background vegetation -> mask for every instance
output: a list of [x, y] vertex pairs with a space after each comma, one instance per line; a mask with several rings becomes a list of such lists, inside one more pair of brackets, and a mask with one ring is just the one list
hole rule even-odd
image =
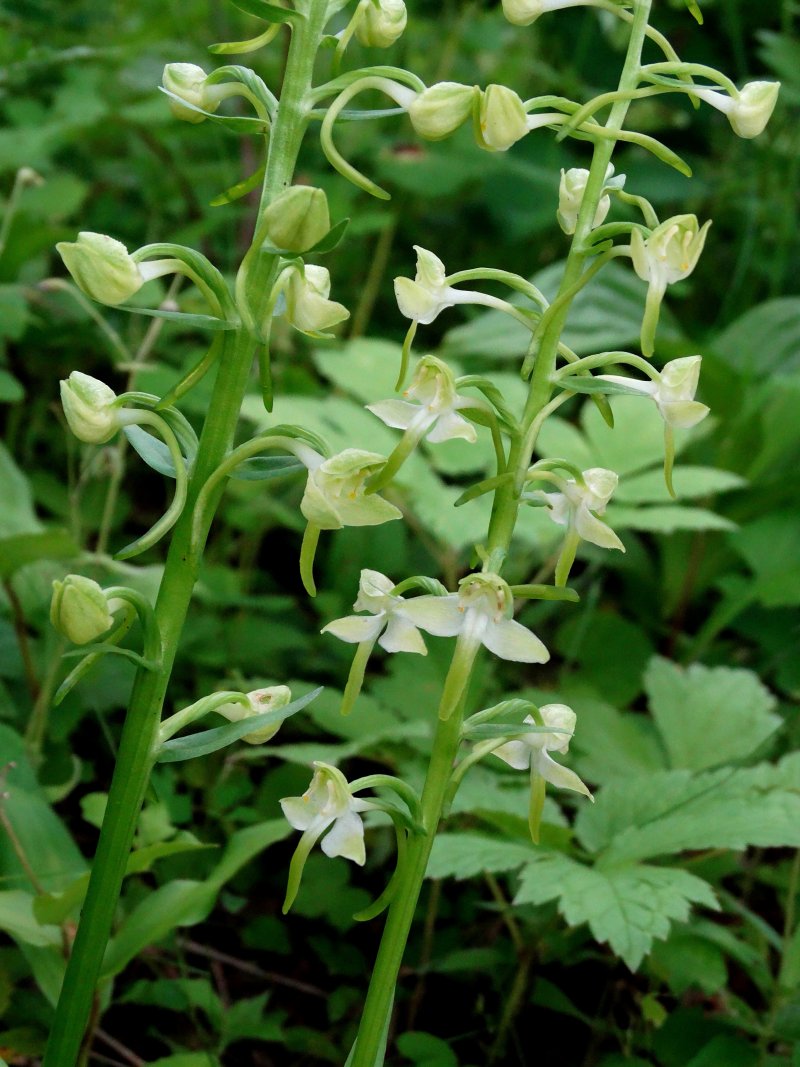
[[[713, 64], [736, 78], [781, 78], [784, 93], [769, 130], [754, 143], [736, 140], [719, 113], [661, 96], [637, 105], [636, 126], [655, 132], [693, 163], [691, 183], [631, 148], [616, 168], [665, 215], [688, 211], [714, 221], [705, 256], [689, 281], [670, 293], [658, 358], [703, 354], [702, 398], [714, 415], [681, 443], [677, 504], [670, 503], [660, 480], [660, 433], [644, 404], [615, 402], [618, 430], [608, 435], [590, 405], [577, 404], [543, 436], [543, 448], [623, 475], [609, 520], [628, 545], [621, 559], [587, 551], [577, 582], [580, 606], [529, 605], [523, 617], [558, 653], [544, 671], [485, 662], [471, 697], [475, 709], [512, 693], [549, 692], [579, 711], [572, 766], [599, 791], [596, 806], [549, 803], [540, 851], [526, 837], [526, 788], [497, 760], [471, 772], [435, 854], [397, 1003], [396, 1066], [565, 1065], [572, 1067], [799, 1067], [800, 1057], [799, 859], [800, 823], [799, 688], [800, 526], [796, 501], [800, 445], [800, 298], [796, 298], [800, 60], [793, 2], [708, 1], [701, 31], [678, 0], [657, 4], [656, 20], [686, 59]], [[0, 7], [0, 184], [7, 212], [0, 255], [0, 764], [8, 764], [0, 807], [0, 972], [0, 1059], [32, 1065], [42, 1050], [102, 810], [131, 677], [127, 667], [105, 661], [53, 712], [64, 647], [47, 622], [51, 580], [73, 569], [152, 592], [159, 576], [161, 546], [134, 569], [105, 554], [147, 528], [163, 504], [163, 480], [118, 444], [84, 452], [61, 424], [57, 382], [73, 369], [160, 394], [200, 353], [204, 339], [160, 320], [89, 306], [64, 279], [52, 247], [81, 229], [109, 233], [133, 247], [159, 239], [195, 245], [229, 271], [247, 244], [253, 204], [208, 205], [258, 164], [253, 145], [213, 126], [176, 123], [156, 88], [165, 61], [211, 64], [206, 44], [248, 36], [250, 19], [222, 0], [120, 2], [21, 0]], [[393, 834], [381, 823], [369, 831], [366, 869], [312, 854], [295, 909], [279, 915], [292, 843], [276, 802], [307, 787], [310, 760], [345, 761], [355, 774], [383, 766], [418, 781], [446, 645], [431, 639], [429, 657], [376, 660], [356, 713], [341, 720], [336, 703], [352, 650], [317, 633], [324, 623], [349, 612], [361, 567], [457, 580], [486, 524], [480, 500], [456, 511], [448, 506], [491, 462], [491, 447], [450, 442], [404, 468], [397, 497], [408, 522], [339, 532], [320, 547], [316, 602], [301, 591], [296, 562], [301, 526], [298, 480], [232, 484], [215, 527], [170, 694], [176, 709], [211, 691], [293, 680], [295, 694], [322, 683], [326, 693], [263, 750], [242, 748], [159, 770], [146, 806], [116, 931], [94, 1049], [96, 1062], [184, 1066], [341, 1064], [351, 1043], [380, 926], [351, 918], [381, 891], [393, 866]], [[387, 453], [395, 436], [362, 409], [363, 403], [390, 395], [403, 328], [390, 280], [413, 273], [412, 243], [424, 243], [454, 269], [501, 265], [553, 289], [565, 243], [555, 221], [559, 168], [586, 164], [581, 146], [536, 133], [501, 155], [482, 154], [466, 134], [422, 147], [404, 120], [343, 129], [340, 144], [394, 193], [390, 204], [370, 200], [330, 173], [312, 138], [300, 177], [327, 188], [333, 216], [354, 218], [331, 267], [335, 294], [353, 313], [340, 342], [319, 347], [290, 332], [276, 332], [276, 418], [321, 430], [336, 449], [355, 443]], [[619, 29], [594, 12], [564, 12], [521, 32], [507, 25], [494, 2], [416, 0], [394, 59], [425, 79], [510, 84], [525, 97], [549, 91], [582, 99], [617, 84]], [[448, 312], [417, 341], [469, 371], [491, 369], [515, 388], [520, 336], [495, 315]], [[636, 344], [643, 289], [629, 268], [610, 269], [578, 302], [568, 341], [580, 353]], [[556, 543], [533, 511], [522, 529], [509, 580], [550, 572]], [[253, 61], [269, 85], [280, 83], [281, 39]], [[244, 410], [245, 433], [266, 422], [255, 389]], [[193, 419], [208, 395], [202, 386], [183, 405]], [[16, 185], [21, 167], [33, 168], [44, 181]], [[191, 311], [191, 295], [167, 294]]]

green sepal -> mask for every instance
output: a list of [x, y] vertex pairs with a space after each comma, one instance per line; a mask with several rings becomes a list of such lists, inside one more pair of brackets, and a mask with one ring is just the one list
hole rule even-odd
[[239, 134], [246, 133], [265, 134], [269, 132], [269, 122], [258, 118], [243, 116], [222, 116], [202, 109], [165, 89], [163, 86], [159, 86], [159, 90], [172, 99], [182, 108], [197, 112], [209, 120], [215, 122], [231, 132]]
[[182, 761], [212, 753], [231, 744], [257, 729], [284, 721], [311, 703], [322, 691], [323, 687], [319, 687], [311, 692], [281, 708], [269, 711], [226, 725], [164, 742], [156, 756], [156, 761], [161, 763]]
[[454, 507], [459, 507], [474, 499], [499, 488], [505, 484], [513, 481], [514, 477], [512, 473], [508, 472], [503, 474], [497, 475], [483, 480], [471, 486], [460, 495], [454, 503]]
[[210, 201], [210, 207], [216, 207], [231, 203], [241, 198], [261, 186], [265, 174], [266, 164], [263, 164], [250, 176], [234, 184]]
[[565, 587], [557, 587], [549, 585], [528, 584], [510, 586], [511, 592], [515, 598], [576, 603], [580, 602], [580, 596], [575, 590]]
[[392, 591], [392, 595], [401, 595], [407, 591], [413, 589], [419, 589], [428, 595], [441, 596], [449, 595], [447, 588], [438, 580], [425, 576], [412, 576], [395, 585]]
[[684, 0], [687, 8], [699, 25], [703, 25], [704, 19], [702, 12], [698, 5], [697, 0]]
[[266, 480], [289, 475], [306, 470], [305, 466], [301, 461], [289, 456], [257, 456], [244, 460], [229, 476], [235, 480], [252, 481]]
[[519, 739], [528, 735], [538, 733], [563, 733], [571, 735], [569, 730], [560, 730], [547, 726], [532, 724], [506, 723], [484, 723], [465, 727], [461, 735], [467, 740], [489, 740], [503, 738], [507, 740]]
[[288, 23], [301, 21], [305, 18], [301, 13], [269, 3], [265, 0], [231, 0], [234, 6], [246, 13], [254, 16], [264, 21], [272, 23]]
[[470, 729], [477, 725], [491, 721], [500, 715], [524, 715], [535, 714], [538, 710], [533, 703], [522, 698], [511, 698], [481, 711], [474, 713], [464, 720], [462, 731]]
[[512, 431], [517, 429], [518, 421], [507, 405], [501, 391], [488, 379], [479, 375], [467, 375], [456, 378], [456, 388], [460, 390], [469, 387], [477, 388], [492, 405], [500, 418]]
[[350, 218], [344, 218], [330, 228], [327, 234], [315, 245], [306, 251], [305, 255], [315, 254], [319, 255], [326, 254], [332, 251], [339, 245], [343, 238], [350, 222]]

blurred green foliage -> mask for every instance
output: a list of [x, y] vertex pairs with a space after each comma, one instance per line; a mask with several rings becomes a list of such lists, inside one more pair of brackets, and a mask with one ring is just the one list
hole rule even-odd
[[[757, 142], [738, 142], [719, 113], [657, 98], [637, 104], [637, 127], [656, 133], [693, 164], [691, 183], [629, 147], [616, 167], [665, 214], [687, 211], [715, 220], [705, 256], [662, 320], [660, 358], [703, 354], [702, 396], [714, 418], [679, 441], [678, 504], [670, 503], [658, 475], [660, 437], [639, 405], [616, 401], [617, 435], [608, 434], [591, 406], [576, 403], [543, 434], [542, 449], [618, 469], [623, 477], [609, 520], [628, 546], [619, 560], [586, 550], [577, 584], [581, 606], [529, 605], [522, 616], [559, 654], [545, 671], [523, 676], [500, 663], [483, 664], [470, 699], [475, 709], [513, 692], [559, 694], [579, 711], [573, 766], [599, 793], [573, 820], [548, 800], [540, 852], [526, 838], [526, 790], [505, 767], [481, 765], [466, 780], [435, 854], [399, 997], [396, 1067], [556, 1063], [585, 1067], [796, 1067], [800, 1062], [798, 881], [800, 835], [799, 731], [800, 537], [795, 476], [800, 458], [800, 248], [797, 244], [800, 76], [796, 4], [708, 0], [701, 31], [679, 1], [656, 4], [656, 21], [687, 59], [713, 64], [736, 78], [779, 77], [785, 86], [773, 123]], [[56, 383], [73, 369], [161, 393], [200, 355], [204, 339], [179, 326], [88, 305], [60, 281], [53, 245], [83, 229], [109, 233], [132, 246], [166, 238], [194, 245], [231, 273], [247, 243], [254, 207], [248, 199], [213, 209], [208, 202], [259, 166], [256, 146], [217, 127], [177, 124], [156, 88], [165, 61], [211, 63], [207, 43], [248, 36], [251, 20], [223, 0], [113, 3], [18, 0], [0, 5], [0, 187], [8, 205], [19, 167], [32, 167], [44, 181], [22, 187], [0, 256], [0, 761], [7, 764], [0, 817], [0, 1056], [12, 1064], [35, 1063], [45, 1038], [94, 843], [131, 676], [127, 666], [103, 664], [49, 714], [65, 648], [47, 624], [50, 581], [72, 569], [153, 593], [161, 569], [159, 549], [134, 568], [97, 553], [146, 530], [164, 500], [161, 479], [118, 445], [84, 455], [60, 424]], [[342, 531], [321, 546], [318, 600], [308, 602], [297, 577], [299, 482], [232, 483], [215, 526], [169, 698], [176, 709], [210, 691], [295, 680], [295, 694], [322, 683], [327, 691], [269, 745], [159, 769], [143, 814], [107, 972], [97, 1053], [168, 1066], [342, 1064], [356, 1026], [377, 932], [351, 918], [382, 890], [393, 866], [393, 836], [381, 821], [370, 828], [366, 870], [313, 854], [292, 916], [279, 918], [290, 848], [276, 801], [306, 788], [311, 759], [393, 769], [418, 782], [447, 648], [434, 639], [427, 660], [375, 662], [356, 712], [343, 720], [336, 709], [351, 650], [317, 634], [324, 622], [349, 612], [361, 567], [457, 580], [486, 528], [486, 501], [447, 507], [489, 468], [489, 441], [470, 450], [453, 441], [404, 467], [397, 495], [409, 522]], [[327, 188], [333, 217], [354, 220], [330, 267], [336, 296], [353, 311], [348, 334], [326, 346], [276, 330], [276, 418], [325, 432], [332, 445], [389, 450], [395, 437], [361, 406], [391, 392], [403, 330], [390, 279], [412, 271], [414, 242], [433, 248], [452, 270], [483, 264], [520, 272], [552, 290], [566, 246], [554, 220], [559, 168], [585, 164], [582, 147], [532, 135], [508, 153], [486, 156], [465, 136], [421, 147], [402, 118], [347, 126], [337, 143], [394, 194], [379, 204], [331, 175], [311, 137], [300, 177]], [[505, 82], [526, 96], [549, 91], [583, 99], [614, 85], [621, 52], [617, 26], [594, 12], [567, 11], [522, 33], [506, 24], [496, 3], [420, 0], [391, 59], [430, 81]], [[492, 313], [459, 318], [453, 310], [418, 340], [468, 372], [489, 370], [520, 395], [517, 339]], [[628, 269], [607, 272], [578, 300], [568, 339], [580, 353], [636, 343], [643, 289]], [[553, 535], [533, 512], [523, 519], [509, 577], [523, 582], [552, 559]], [[270, 87], [280, 84], [282, 39], [252, 60]], [[267, 421], [255, 389], [244, 410], [243, 434]], [[208, 393], [203, 385], [182, 406], [197, 421]], [[192, 295], [172, 291], [182, 310], [193, 311]]]

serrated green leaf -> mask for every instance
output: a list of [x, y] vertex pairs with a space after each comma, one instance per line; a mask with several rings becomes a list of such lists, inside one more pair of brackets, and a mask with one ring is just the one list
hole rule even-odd
[[[747, 486], [746, 480], [733, 472], [706, 467], [683, 465], [675, 469], [676, 489], [680, 498], [690, 499], [727, 492]], [[660, 468], [624, 478], [620, 483], [613, 498], [623, 504], [636, 504], [666, 502], [670, 500], [663, 474]]]
[[[645, 532], [667, 534], [682, 530], [708, 530], [731, 531], [736, 529], [736, 524], [725, 518], [705, 509], [678, 505], [652, 506], [635, 509], [611, 504], [607, 510], [606, 521], [616, 530], [630, 529]], [[677, 467], [674, 474], [676, 490], [680, 496], [680, 482], [681, 468]]]
[[0, 538], [0, 577], [6, 578], [26, 564], [40, 560], [74, 558], [80, 550], [68, 530], [55, 528], [39, 533], [29, 533], [8, 537]]
[[773, 712], [777, 702], [753, 672], [723, 667], [708, 668], [697, 664], [684, 669], [665, 659], [656, 656], [650, 663], [644, 677], [652, 714], [665, 745], [672, 768], [704, 770], [751, 756], [782, 724], [782, 718]]
[[615, 862], [639, 860], [690, 850], [713, 848], [743, 849], [749, 846], [776, 847], [800, 847], [800, 791], [795, 780], [788, 785], [780, 779], [780, 767], [764, 764], [748, 769], [722, 769], [697, 774], [684, 770], [665, 771], [606, 785], [596, 796], [596, 804], [580, 808], [575, 826], [578, 839], [590, 852], [601, 852]]
[[439, 834], [436, 838], [426, 874], [428, 878], [454, 877], [459, 880], [473, 877], [484, 872], [496, 873], [515, 869], [531, 861], [535, 849], [533, 845], [499, 839], [479, 834], [450, 832]]
[[716, 898], [708, 883], [681, 869], [644, 865], [590, 868], [556, 852], [545, 855], [522, 871], [520, 888], [515, 898], [515, 904], [540, 904], [556, 899], [560, 912], [571, 927], [587, 922], [595, 939], [608, 945], [632, 970], [636, 970], [656, 939], [666, 938], [673, 921], [686, 921], [692, 903], [716, 909]]

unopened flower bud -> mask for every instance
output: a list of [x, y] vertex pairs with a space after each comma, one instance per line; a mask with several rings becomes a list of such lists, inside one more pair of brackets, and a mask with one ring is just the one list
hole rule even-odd
[[107, 597], [98, 583], [91, 579], [78, 575], [69, 575], [62, 581], [54, 581], [50, 613], [51, 623], [60, 634], [75, 644], [82, 645], [96, 640], [110, 628], [114, 621], [110, 611]]
[[[248, 706], [237, 703], [225, 704], [215, 710], [232, 722], [242, 721], [267, 712], [285, 707], [291, 700], [291, 690], [285, 684], [250, 691], [247, 695]], [[246, 743], [257, 745], [269, 741], [279, 730], [281, 723], [277, 722], [253, 730], [242, 738]]]
[[[195, 64], [181, 63], [172, 63], [165, 66], [162, 77], [163, 87], [169, 92], [197, 108], [210, 112], [215, 112], [219, 105], [219, 100], [209, 93], [206, 83], [207, 75], [203, 69]], [[176, 118], [196, 124], [204, 121], [207, 117], [188, 107], [184, 107], [177, 101], [170, 97], [170, 109]]]
[[113, 238], [103, 234], [83, 231], [79, 233], [76, 242], [59, 242], [56, 248], [78, 287], [91, 298], [109, 306], [116, 306], [135, 294], [147, 279], [137, 262], [132, 258], [124, 244]]
[[480, 106], [480, 134], [479, 143], [481, 147], [491, 151], [505, 151], [528, 133], [527, 115], [521, 99], [514, 91], [503, 85], [491, 84], [482, 94]]
[[780, 88], [780, 82], [756, 81], [746, 84], [734, 97], [715, 87], [692, 88], [693, 95], [695, 95], [726, 115], [734, 132], [741, 138], [751, 139], [763, 132], [776, 106]]
[[369, 0], [362, 9], [362, 14], [356, 28], [356, 37], [361, 44], [367, 47], [387, 48], [391, 46], [401, 35], [406, 27], [407, 15], [404, 0]]
[[544, 13], [569, 7], [579, 6], [589, 2], [589, 0], [502, 0], [503, 12], [508, 21], [515, 25], [522, 26], [530, 25]]
[[342, 304], [328, 299], [331, 286], [329, 271], [325, 267], [314, 265], [306, 265], [303, 272], [293, 272], [286, 291], [287, 317], [292, 326], [304, 333], [318, 333], [327, 330], [349, 317], [349, 312]]
[[318, 243], [331, 230], [327, 199], [323, 189], [299, 185], [290, 187], [270, 203], [264, 214], [264, 220], [268, 241], [278, 250], [302, 254]]
[[[563, 232], [570, 235], [575, 233], [578, 217], [582, 204], [589, 173], [588, 169], [572, 168], [565, 172], [562, 168], [559, 192], [559, 203], [557, 215], [558, 222]], [[605, 195], [600, 198], [592, 225], [597, 228], [604, 221], [610, 209], [611, 203], [609, 195]], [[607, 179], [613, 171], [613, 165], [609, 164]]]
[[80, 440], [86, 443], [101, 444], [110, 440], [117, 432], [121, 424], [119, 409], [114, 406], [117, 396], [104, 382], [78, 371], [72, 371], [69, 378], [60, 382], [61, 401], [67, 421], [72, 432]]
[[475, 87], [453, 82], [441, 82], [424, 90], [408, 107], [408, 114], [415, 131], [424, 138], [433, 141], [443, 139], [453, 133], [468, 117], [472, 109], [475, 95], [479, 90]]

